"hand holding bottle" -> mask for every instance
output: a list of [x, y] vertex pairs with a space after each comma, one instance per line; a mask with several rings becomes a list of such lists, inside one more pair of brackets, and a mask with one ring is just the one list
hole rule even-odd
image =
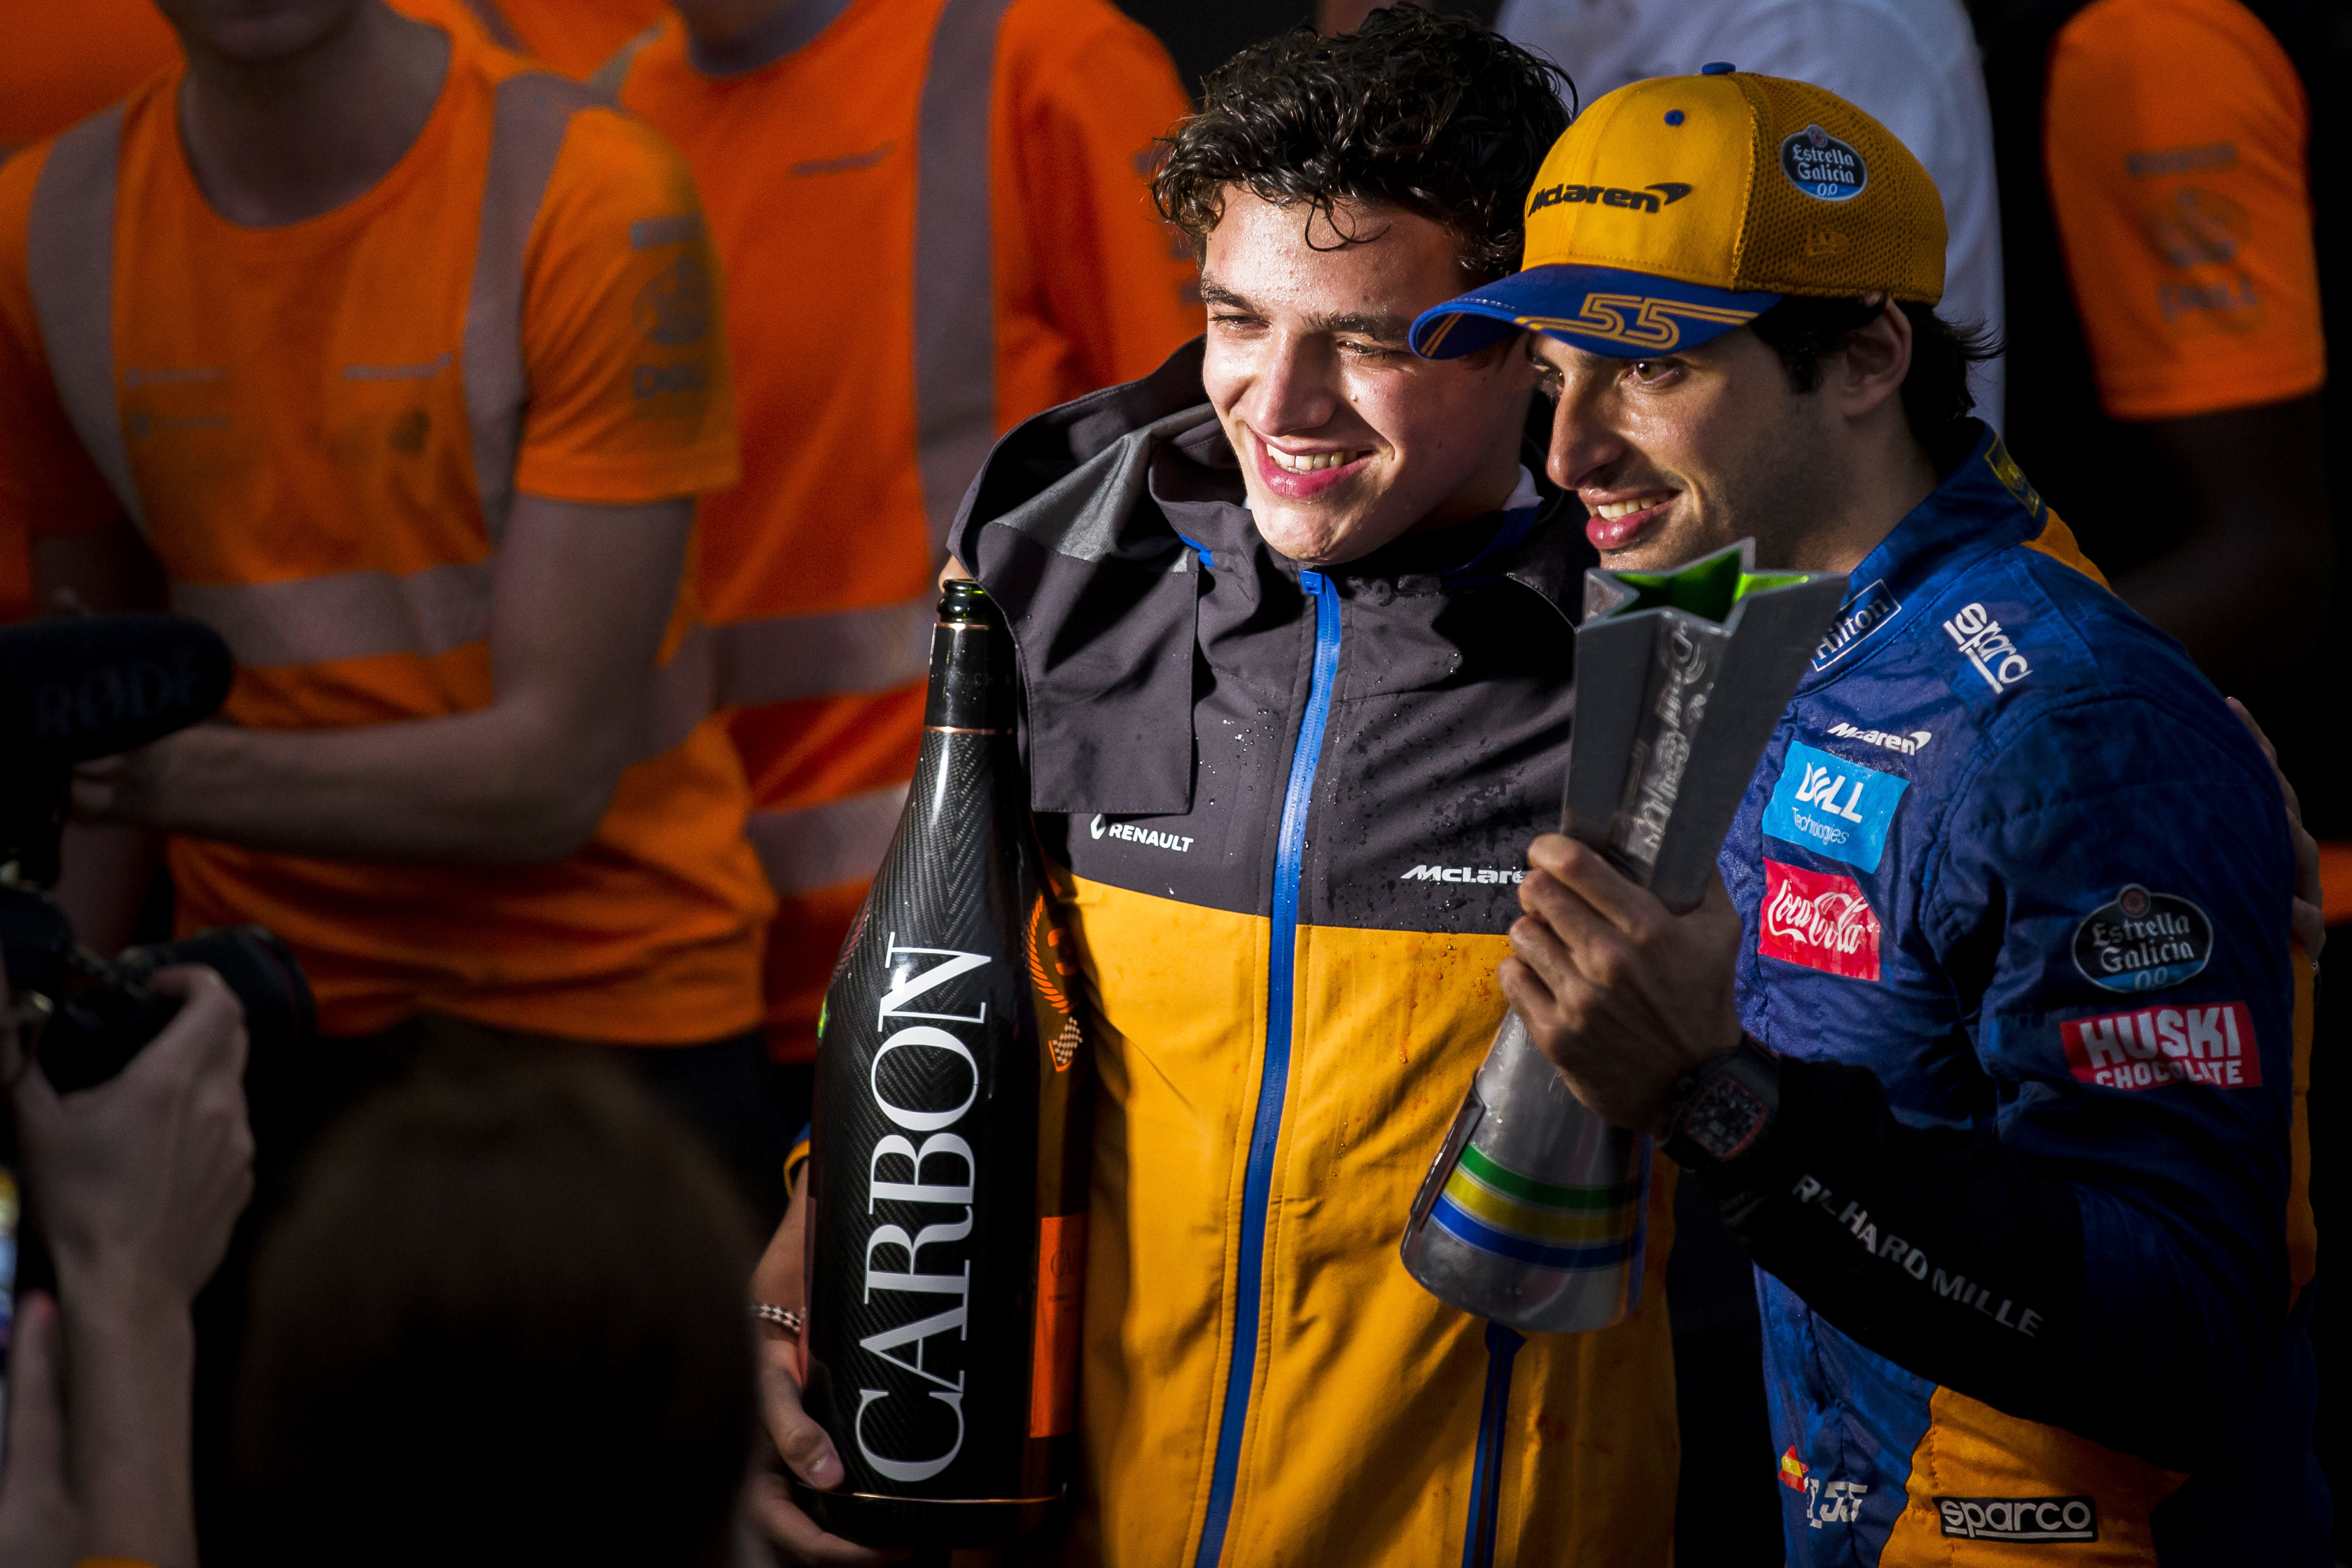
[[[797, 1338], [780, 1325], [762, 1321], [756, 1327], [761, 1416], [778, 1458], [809, 1487], [826, 1491], [839, 1485], [845, 1472], [829, 1436], [803, 1408]], [[750, 1497], [757, 1521], [790, 1563], [860, 1568], [901, 1561], [910, 1552], [863, 1547], [825, 1531], [795, 1505], [783, 1479], [771, 1471], [756, 1477]], [[806, 1211], [803, 1172], [795, 1177], [786, 1214], [753, 1273], [752, 1300], [803, 1310], [803, 1242]]]

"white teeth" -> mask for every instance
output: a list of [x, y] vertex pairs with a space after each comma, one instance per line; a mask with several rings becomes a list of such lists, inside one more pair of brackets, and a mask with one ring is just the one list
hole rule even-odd
[[1288, 472], [1298, 474], [1309, 473], [1339, 467], [1352, 460], [1356, 455], [1345, 452], [1330, 452], [1293, 456], [1269, 447], [1265, 449], [1276, 466]]
[[1601, 520], [1612, 521], [1656, 505], [1670, 498], [1668, 494], [1661, 493], [1620, 502], [1600, 503], [1591, 510]]

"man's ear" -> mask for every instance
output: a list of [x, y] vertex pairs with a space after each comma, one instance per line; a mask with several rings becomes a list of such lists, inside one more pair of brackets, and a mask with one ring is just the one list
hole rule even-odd
[[1850, 333], [1840, 351], [1824, 363], [1823, 387], [1848, 419], [1864, 417], [1898, 395], [1911, 364], [1913, 340], [1912, 323], [1890, 297], [1876, 318]]

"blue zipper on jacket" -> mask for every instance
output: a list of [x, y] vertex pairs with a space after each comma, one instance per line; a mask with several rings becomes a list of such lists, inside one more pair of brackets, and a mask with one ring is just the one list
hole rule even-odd
[[1492, 1568], [1496, 1548], [1503, 1463], [1513, 1365], [1525, 1338], [1508, 1327], [1489, 1321], [1486, 1329], [1488, 1368], [1475, 1451], [1462, 1563], [1463, 1568]]
[[1304, 842], [1312, 791], [1338, 668], [1341, 630], [1338, 592], [1327, 575], [1302, 569], [1301, 586], [1311, 597], [1316, 621], [1315, 653], [1309, 696], [1293, 754], [1284, 804], [1274, 872], [1268, 974], [1268, 1016], [1260, 1089], [1252, 1129], [1245, 1175], [1233, 1347], [1225, 1387], [1205, 1520], [1194, 1568], [1217, 1568], [1229, 1523], [1256, 1360], [1266, 1223], [1272, 1172], [1280, 1130], [1292, 1042], [1294, 973]]

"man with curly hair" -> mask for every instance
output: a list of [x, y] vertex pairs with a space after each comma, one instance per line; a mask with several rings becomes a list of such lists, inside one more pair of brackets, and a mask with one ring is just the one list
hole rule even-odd
[[[1470, 23], [1398, 6], [1349, 37], [1286, 35], [1229, 62], [1173, 141], [1157, 193], [1201, 255], [1208, 331], [1150, 377], [1040, 415], [999, 443], [950, 536], [956, 557], [1003, 607], [1022, 652], [1034, 811], [1084, 976], [1099, 1057], [1081, 1393], [1083, 1467], [1065, 1529], [1030, 1544], [1030, 1561], [1148, 1568], [1670, 1562], [1677, 1444], [1661, 1270], [1670, 1177], [1649, 1193], [1648, 1281], [1638, 1310], [1603, 1331], [1524, 1337], [1435, 1300], [1397, 1259], [1409, 1206], [1505, 1011], [1497, 982], [1528, 841], [1556, 821], [1570, 713], [1570, 609], [1591, 553], [1560, 500], [1521, 464], [1534, 370], [1509, 348], [1443, 364], [1416, 358], [1407, 338], [1415, 314], [1517, 265], [1521, 194], [1567, 119], [1557, 70]], [[817, 1487], [840, 1484], [841, 1458], [800, 1407], [789, 1352], [769, 1347], [769, 1426], [791, 1468]], [[1592, 1220], [1631, 1256], [1643, 1198]], [[882, 1562], [827, 1538], [800, 1561]], [[799, 1257], [797, 1208], [762, 1265]]]

